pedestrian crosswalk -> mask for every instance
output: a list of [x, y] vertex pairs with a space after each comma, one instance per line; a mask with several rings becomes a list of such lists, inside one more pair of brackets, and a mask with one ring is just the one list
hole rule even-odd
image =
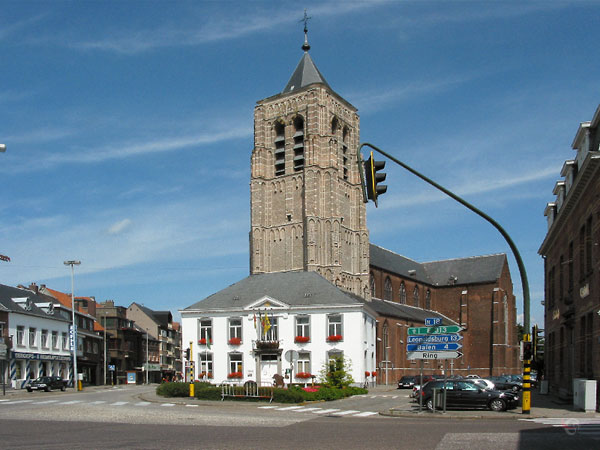
[[522, 419], [519, 420], [541, 424], [550, 425], [554, 427], [561, 428], [569, 435], [584, 435], [600, 440], [600, 418], [584, 418], [586, 417], [578, 418], [569, 417], [567, 418], [544, 418]]
[[342, 410], [338, 408], [328, 408], [312, 407], [298, 406], [284, 407], [273, 405], [267, 405], [265, 406], [259, 406], [258, 409], [265, 409], [277, 411], [288, 411], [302, 413], [309, 413], [342, 417], [342, 416], [363, 417], [367, 417], [380, 414], [378, 412], [370, 411], [348, 410]]

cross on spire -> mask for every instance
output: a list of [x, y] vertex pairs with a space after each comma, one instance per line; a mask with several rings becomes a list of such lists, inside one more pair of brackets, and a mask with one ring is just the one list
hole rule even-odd
[[303, 46], [302, 44], [302, 48], [305, 52], [309, 52], [307, 51], [310, 50], [310, 46], [308, 43], [307, 32], [308, 34], [308, 27], [307, 29], [308, 22], [312, 17], [307, 16], [307, 11], [308, 10], [304, 9], [304, 16], [302, 20], [299, 22], [304, 22], [304, 32], [305, 38]]

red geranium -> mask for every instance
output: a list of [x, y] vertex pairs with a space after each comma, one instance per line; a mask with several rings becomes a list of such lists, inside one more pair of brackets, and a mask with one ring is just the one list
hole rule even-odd
[[378, 372], [374, 371], [370, 374], [374, 377], [378, 376], [377, 375], [377, 373]]
[[240, 345], [241, 343], [241, 338], [236, 337], [232, 337], [234, 338], [229, 339], [228, 343], [231, 345]]
[[233, 372], [228, 374], [228, 378], [242, 378], [243, 376], [242, 372]]
[[368, 377], [371, 375], [371, 372], [367, 371], [365, 371], [365, 376]]
[[338, 335], [331, 335], [327, 337], [327, 341], [331, 342], [335, 342], [343, 340], [342, 339], [342, 335], [336, 334]]
[[[207, 345], [207, 339], [206, 338], [202, 338], [198, 340], [198, 344], [201, 345]], [[212, 345], [212, 340], [209, 340], [208, 343], [209, 341]]]
[[296, 378], [304, 378], [302, 379], [312, 378], [312, 374], [307, 372], [300, 372], [296, 374]]
[[298, 343], [304, 343], [309, 342], [310, 338], [307, 336], [296, 336], [295, 338], [295, 342]]

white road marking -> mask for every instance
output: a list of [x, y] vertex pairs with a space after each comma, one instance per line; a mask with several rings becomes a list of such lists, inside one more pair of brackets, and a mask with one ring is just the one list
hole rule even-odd
[[83, 402], [81, 401], [83, 400], [74, 400], [72, 401], [62, 402], [58, 404], [67, 405], [79, 403]]
[[94, 401], [89, 404], [91, 404], [96, 405], [106, 403], [106, 401]]
[[151, 402], [147, 402], [144, 401], [140, 402], [139, 402], [134, 405], [136, 406], [146, 406], [151, 404]]
[[48, 400], [44, 401], [37, 402], [34, 404], [44, 404], [55, 403], [59, 401], [57, 400]]
[[312, 413], [319, 414], [325, 414], [333, 412], [340, 411], [340, 409], [326, 409], [324, 410], [319, 411], [315, 411]]
[[120, 401], [119, 402], [115, 402], [110, 404], [110, 406], [122, 406], [129, 403], [130, 402], [126, 402]]
[[273, 406], [269, 405], [271, 406], [260, 406], [259, 409], [272, 409], [277, 408], [277, 406]]
[[160, 405], [162, 406], [160, 407], [172, 407], [176, 405], [172, 403], [164, 403]]
[[306, 408], [295, 410], [295, 412], [312, 412], [317, 411], [322, 409], [323, 408], [318, 408], [314, 407], [312, 408]]
[[278, 411], [283, 411], [294, 410], [303, 408], [303, 406], [291, 406], [289, 407], [277, 408]]
[[199, 405], [184, 405], [187, 407], [199, 407]]
[[359, 413], [361, 411], [355, 410], [345, 410], [343, 411], [335, 412], [330, 415], [332, 415], [341, 416], [351, 414]]
[[356, 417], [365, 417], [373, 415], [375, 415], [380, 414], [377, 412], [363, 412], [361, 413], [353, 415]]

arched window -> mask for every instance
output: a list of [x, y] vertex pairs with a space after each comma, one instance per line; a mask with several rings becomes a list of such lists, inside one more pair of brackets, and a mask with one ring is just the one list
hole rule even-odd
[[275, 148], [275, 176], [285, 175], [285, 128], [283, 123], [277, 122], [275, 125], [275, 142], [274, 140]]
[[425, 308], [430, 310], [431, 308], [431, 293], [430, 289], [427, 289], [426, 293], [425, 304], [426, 302]]
[[383, 324], [382, 333], [382, 340], [385, 354], [387, 357], [387, 348], [389, 345], [389, 331], [387, 322]]
[[339, 127], [339, 122], [337, 118], [335, 116], [332, 120], [331, 125], [331, 134], [335, 137], [336, 134]]
[[413, 293], [413, 303], [415, 307], [419, 307], [419, 291], [417, 286], [415, 286]]
[[342, 156], [343, 178], [344, 180], [348, 180], [349, 169], [348, 168], [348, 151], [349, 129], [345, 126], [342, 133]]
[[369, 280], [371, 296], [374, 297], [375, 297], [375, 279], [372, 273], [370, 275], [370, 280]]
[[294, 159], [293, 161], [294, 171], [301, 171], [304, 167], [304, 122], [303, 117], [299, 116], [294, 120], [294, 124], [295, 132], [293, 137], [294, 139], [293, 147], [294, 153]]
[[389, 277], [386, 277], [384, 284], [384, 300], [392, 300], [392, 283]]
[[402, 282], [400, 287], [399, 296], [401, 305], [402, 304], [406, 304], [406, 289], [405, 284], [406, 283]]

